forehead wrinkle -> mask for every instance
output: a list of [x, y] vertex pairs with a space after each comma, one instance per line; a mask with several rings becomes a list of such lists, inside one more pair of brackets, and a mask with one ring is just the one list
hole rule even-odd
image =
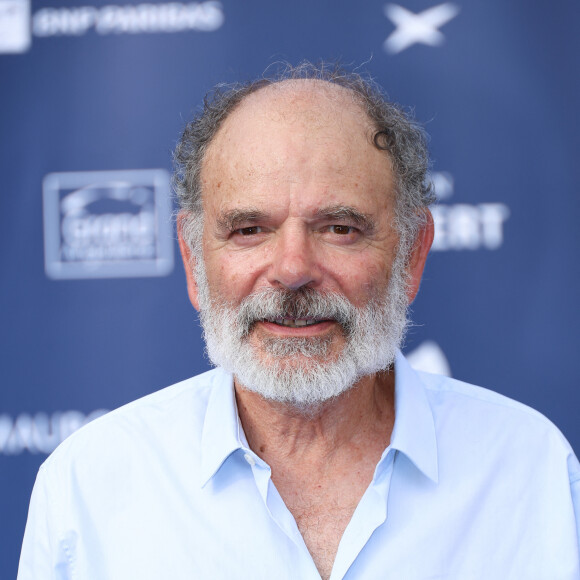
[[[213, 183], [223, 176], [228, 193], [242, 188], [257, 192], [263, 183], [271, 185], [288, 183], [295, 187], [317, 178], [323, 185], [328, 174], [354, 177], [356, 153], [362, 151], [363, 143], [370, 148], [365, 163], [383, 164], [389, 173], [392, 169], [389, 155], [373, 147], [369, 136], [372, 131], [372, 124], [365, 111], [348, 89], [325, 82], [284, 82], [260, 89], [248, 96], [232, 111], [209, 144], [201, 167], [202, 203], [208, 194], [217, 193]], [[260, 135], [282, 132], [279, 139], [274, 139], [275, 147], [268, 150], [260, 149]], [[313, 164], [312, 153], [306, 153], [311, 149], [322, 157], [320, 164]], [[318, 122], [310, 125], [305, 118], [310, 116]], [[366, 168], [361, 166], [360, 171], [366, 172]]]

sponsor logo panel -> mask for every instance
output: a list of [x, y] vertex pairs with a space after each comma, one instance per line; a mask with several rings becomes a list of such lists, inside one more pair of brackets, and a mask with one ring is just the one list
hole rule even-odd
[[161, 276], [169, 274], [173, 268], [173, 246], [168, 172], [160, 169], [143, 170], [56, 173], [47, 175], [43, 183], [45, 252], [45, 269], [48, 277], [54, 279], [68, 279]]

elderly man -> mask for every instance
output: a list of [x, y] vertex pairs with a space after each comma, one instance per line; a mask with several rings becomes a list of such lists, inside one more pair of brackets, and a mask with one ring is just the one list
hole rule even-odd
[[406, 324], [406, 308], [416, 295], [433, 234], [429, 189], [425, 184], [427, 156], [421, 131], [396, 107], [383, 99], [377, 89], [357, 76], [298, 67], [281, 78], [257, 82], [218, 92], [186, 130], [177, 150], [176, 184], [181, 204], [178, 227], [190, 299], [200, 315], [210, 359], [219, 368], [134, 402], [92, 423], [67, 440], [42, 466], [34, 489], [18, 579], [279, 579], [349, 578], [570, 580], [580, 578], [578, 534], [580, 465], [562, 435], [540, 414], [494, 393], [439, 376], [414, 372], [398, 351]]

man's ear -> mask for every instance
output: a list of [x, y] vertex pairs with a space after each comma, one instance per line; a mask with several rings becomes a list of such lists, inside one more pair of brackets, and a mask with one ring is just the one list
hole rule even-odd
[[412, 250], [407, 268], [409, 274], [407, 295], [409, 304], [414, 300], [418, 292], [426, 260], [434, 238], [434, 224], [432, 214], [428, 209], [424, 209], [425, 219], [424, 224], [419, 231]]
[[189, 298], [195, 309], [199, 311], [198, 293], [198, 289], [195, 277], [195, 259], [189, 245], [183, 236], [183, 227], [186, 216], [182, 213], [180, 213], [177, 218], [177, 229], [179, 245], [183, 262], [186, 278]]

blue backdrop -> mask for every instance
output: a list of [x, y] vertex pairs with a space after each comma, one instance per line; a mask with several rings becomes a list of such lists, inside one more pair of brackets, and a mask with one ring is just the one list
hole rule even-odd
[[503, 1], [373, 0], [297, 0], [281, 3], [262, 0], [113, 4], [106, 0], [0, 0], [0, 129], [1, 385], [0, 396], [0, 578], [14, 578], [30, 492], [38, 466], [59, 441], [91, 417], [207, 369], [197, 318], [188, 301], [171, 220], [172, 206], [169, 195], [170, 153], [185, 122], [214, 83], [255, 77], [276, 60], [337, 59], [369, 71], [396, 101], [411, 106], [432, 137], [433, 177], [440, 200], [434, 211], [438, 233], [420, 294], [413, 307], [414, 325], [404, 348], [416, 363], [498, 391], [538, 408], [559, 426], [575, 448], [580, 450], [577, 375], [580, 280], [578, 265], [580, 198], [579, 78], [578, 74], [580, 5], [574, 0]]

